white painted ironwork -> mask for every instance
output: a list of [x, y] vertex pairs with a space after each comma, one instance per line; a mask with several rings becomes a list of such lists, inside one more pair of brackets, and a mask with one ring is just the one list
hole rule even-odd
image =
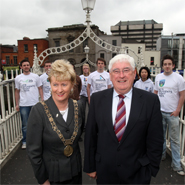
[[[21, 129], [21, 124], [20, 113], [16, 111], [15, 110], [15, 100], [14, 87], [15, 89], [14, 83], [14, 79], [9, 79], [2, 82], [0, 82], [0, 103], [1, 107], [0, 116], [0, 166], [1, 166], [3, 162], [10, 153], [13, 152], [14, 148], [18, 145], [21, 140], [22, 136]], [[180, 150], [181, 158], [181, 162], [185, 170], [185, 118], [183, 115], [184, 110], [185, 112], [185, 107], [183, 106], [181, 110], [179, 122], [180, 124], [180, 139], [181, 145]], [[161, 72], [161, 68], [152, 68], [151, 73], [151, 74], [153, 81], [155, 80], [155, 76]], [[6, 96], [9, 98], [6, 101], [8, 102], [7, 104], [7, 108], [5, 108], [5, 95], [8, 93], [13, 95], [13, 106], [10, 100], [10, 95]], [[169, 152], [171, 151], [170, 146], [170, 139], [167, 131], [167, 148]], [[87, 62], [85, 59], [84, 63], [86, 62], [90, 63], [89, 59]], [[184, 71], [184, 80], [185, 78], [185, 69]], [[18, 72], [16, 69], [16, 74], [18, 74]]]
[[[21, 141], [22, 135], [21, 128], [21, 124], [20, 113], [15, 110], [15, 85], [13, 75], [13, 70], [11, 70], [11, 78], [13, 79], [8, 79], [8, 75], [6, 75], [6, 80], [0, 82], [0, 131], [0, 167], [2, 167], [3, 163], [6, 159], [7, 157], [14, 149], [19, 143]], [[8, 74], [7, 72], [6, 70], [6, 74]]]
[[[89, 8], [88, 3], [89, 2], [85, 2], [89, 0], [84, 0], [84, 1], [84, 5], [83, 9], [86, 10], [86, 20], [87, 26], [83, 33], [76, 39], [70, 43], [67, 44], [62, 46], [49, 48], [45, 50], [37, 57], [37, 51], [35, 47], [34, 52], [33, 71], [33, 72], [39, 75], [40, 75], [40, 67], [45, 59], [47, 57], [50, 55], [59, 54], [70, 51], [78, 46], [82, 43], [89, 37], [94, 43], [108, 51], [119, 54], [120, 53], [125, 53], [126, 55], [126, 48], [124, 48], [117, 46], [112, 45], [104, 41], [95, 34], [91, 28], [90, 25], [91, 20], [90, 19], [90, 13], [94, 6], [95, 5], [90, 6]], [[142, 46], [141, 49], [141, 57], [136, 54], [132, 49], [128, 48], [127, 49], [132, 52], [137, 56], [138, 60], [137, 62], [136, 60], [136, 66], [139, 67], [143, 66], [144, 64], [142, 54]], [[76, 64], [75, 67], [79, 67], [82, 65]], [[94, 4], [96, 2], [92, 0], [90, 0], [94, 2], [91, 4]], [[89, 62], [90, 65], [92, 65], [92, 64], [93, 63]], [[93, 64], [94, 67], [94, 62]]]
[[3, 73], [2, 75], [0, 70], [0, 83], [2, 81], [3, 75]]

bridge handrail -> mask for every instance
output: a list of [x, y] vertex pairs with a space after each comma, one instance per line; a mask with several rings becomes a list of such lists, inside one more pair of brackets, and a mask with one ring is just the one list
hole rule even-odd
[[[14, 92], [15, 84], [15, 79], [13, 76], [13, 70], [11, 71], [12, 75], [11, 79], [5, 78], [7, 79], [1, 82], [0, 83], [0, 104], [1, 102], [0, 111], [0, 166], [9, 154], [12, 152], [16, 145], [18, 145], [21, 140], [22, 136], [21, 128], [22, 126], [21, 122], [20, 113], [15, 110], [15, 90]], [[185, 111], [185, 106], [183, 106], [181, 110], [179, 121], [180, 125], [180, 140], [181, 146], [180, 151], [181, 157], [181, 161], [184, 168], [185, 170], [185, 116], [182, 115]], [[152, 80], [154, 81], [157, 74], [161, 72], [161, 68], [152, 68], [151, 71]], [[170, 140], [168, 131], [166, 135], [167, 139], [167, 145], [168, 151], [171, 151], [170, 144]], [[185, 78], [185, 69], [184, 71], [184, 80]]]

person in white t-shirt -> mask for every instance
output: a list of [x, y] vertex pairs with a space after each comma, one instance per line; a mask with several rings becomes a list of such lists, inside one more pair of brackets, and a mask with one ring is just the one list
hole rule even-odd
[[153, 94], [154, 90], [154, 84], [150, 78], [150, 71], [148, 67], [141, 67], [139, 71], [140, 80], [139, 78], [139, 80], [135, 82], [134, 87], [145, 90], [145, 91], [152, 92]]
[[169, 55], [165, 55], [163, 58], [162, 62], [162, 66], [164, 71], [164, 73], [159, 74], [156, 76], [155, 83], [154, 93], [157, 94], [160, 100], [161, 105], [161, 109], [163, 120], [163, 134], [164, 138], [163, 151], [162, 160], [166, 160], [166, 133], [167, 125], [168, 125], [171, 147], [172, 158], [172, 162], [171, 166], [175, 172], [176, 170], [179, 175], [185, 175], [185, 174], [181, 165], [180, 149], [179, 132], [179, 114], [183, 105], [185, 97], [185, 82], [182, 76], [172, 71], [175, 66], [174, 59]]
[[92, 89], [92, 94], [96, 92], [101, 91], [106, 89], [111, 88], [112, 82], [111, 84], [109, 73], [104, 70], [104, 69], [106, 65], [106, 61], [102, 58], [98, 58], [96, 62], [97, 67], [97, 71], [95, 71], [89, 75], [87, 83], [88, 85], [87, 84], [87, 89], [88, 101], [90, 105], [90, 89]]
[[48, 61], [46, 61], [44, 66], [45, 72], [46, 73], [43, 73], [40, 77], [42, 85], [44, 100], [47, 100], [51, 95], [50, 89], [51, 89], [50, 83], [48, 79], [48, 73], [51, 67], [51, 63], [48, 59]]
[[[78, 101], [81, 101], [83, 106], [84, 112], [84, 119], [85, 119], [85, 114], [86, 116], [87, 114], [86, 110], [85, 112], [86, 108], [86, 104], [88, 103], [87, 86], [87, 81], [90, 74], [90, 69], [89, 64], [85, 63], [85, 65], [84, 63], [82, 67], [83, 73], [84, 74], [80, 75], [80, 76], [82, 84], [82, 88], [80, 94], [80, 100]], [[82, 130], [83, 132], [85, 122], [85, 120], [83, 121], [84, 124], [82, 124]]]
[[39, 93], [42, 101], [43, 99], [43, 92], [41, 86], [42, 85], [40, 79], [38, 75], [30, 72], [30, 62], [26, 59], [25, 59], [20, 62], [20, 66], [23, 71], [23, 73], [15, 77], [15, 92], [16, 110], [19, 111], [20, 109], [20, 113], [22, 122], [22, 133], [23, 137], [22, 142], [22, 149], [25, 149], [26, 147], [26, 137], [27, 123], [30, 111], [31, 111], [32, 106], [39, 102]]

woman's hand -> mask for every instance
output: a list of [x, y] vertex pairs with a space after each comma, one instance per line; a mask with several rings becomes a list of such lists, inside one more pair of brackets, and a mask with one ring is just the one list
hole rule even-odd
[[47, 180], [41, 185], [50, 185], [50, 184], [49, 180]]
[[93, 173], [87, 173], [87, 175], [94, 179], [97, 179], [96, 172], [91, 172]]

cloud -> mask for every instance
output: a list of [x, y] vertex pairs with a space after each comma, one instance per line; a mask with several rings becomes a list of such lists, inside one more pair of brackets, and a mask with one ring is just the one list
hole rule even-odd
[[[65, 25], [78, 24], [85, 24], [86, 16], [85, 12], [82, 9], [81, 0], [0, 0], [0, 43], [5, 44], [17, 44], [17, 40], [22, 39], [25, 35], [31, 39], [38, 38], [43, 38], [47, 37], [46, 29], [54, 27], [61, 27]], [[164, 1], [158, 0], [153, 1], [143, 0], [131, 0], [127, 1], [119, 0], [96, 0], [95, 7], [91, 14], [91, 18], [92, 24], [96, 24], [103, 31], [111, 35], [110, 27], [116, 24], [120, 21], [147, 20], [152, 19], [159, 23], [163, 23], [163, 34], [180, 33], [185, 32], [184, 16], [185, 8], [185, 0], [162, 0]]]

